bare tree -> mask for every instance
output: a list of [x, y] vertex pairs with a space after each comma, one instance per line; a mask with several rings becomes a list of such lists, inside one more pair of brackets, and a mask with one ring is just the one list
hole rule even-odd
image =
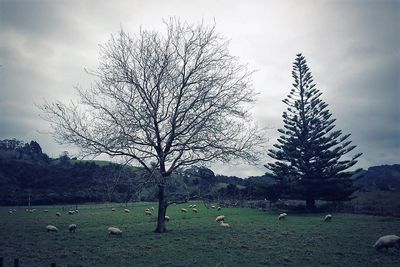
[[126, 156], [133, 159], [151, 174], [148, 179], [155, 179], [158, 191], [159, 208], [156, 232], [166, 232], [164, 220], [168, 203], [165, 196], [165, 186], [168, 178], [174, 170], [195, 164], [217, 161], [226, 162], [237, 159], [255, 162], [263, 152], [264, 134], [253, 122], [248, 109], [255, 100], [255, 94], [250, 80], [251, 72], [227, 51], [228, 41], [215, 32], [215, 26], [197, 25], [182, 23], [176, 18], [165, 22], [166, 34], [141, 29], [138, 35], [131, 36], [122, 30], [101, 47], [99, 69], [89, 72], [97, 77], [97, 81], [90, 89], [77, 88], [80, 98], [80, 103], [64, 104], [60, 102], [46, 103], [40, 107], [45, 112], [45, 118], [50, 121], [57, 141], [64, 144], [73, 144], [79, 146], [83, 155], [95, 156], [103, 153], [113, 156]]

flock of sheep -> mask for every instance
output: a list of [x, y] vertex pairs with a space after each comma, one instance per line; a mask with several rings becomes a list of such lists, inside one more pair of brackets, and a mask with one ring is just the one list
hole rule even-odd
[[[381, 237], [377, 240], [373, 246], [378, 251], [384, 248], [387, 250], [392, 247], [396, 247], [400, 250], [400, 237], [396, 235], [386, 235]], [[229, 224], [225, 222], [225, 215], [220, 215], [215, 218], [216, 222], [220, 224], [221, 227], [226, 228], [230, 228]], [[111, 235], [122, 236], [122, 232], [119, 228], [115, 227], [110, 227], [107, 229], [109, 237]], [[56, 226], [52, 225], [47, 225], [46, 228], [47, 232], [58, 232], [59, 230]], [[151, 216], [154, 210], [154, 206], [150, 208], [146, 208], [144, 212], [146, 216]], [[68, 231], [71, 233], [75, 233], [77, 226], [76, 224], [70, 224], [68, 227]], [[197, 206], [194, 203], [188, 206], [194, 213], [198, 212]], [[286, 213], [282, 213], [278, 215], [278, 220], [283, 220], [287, 218], [288, 214]], [[322, 221], [329, 222], [333, 219], [331, 214], [327, 214]], [[69, 210], [67, 214], [72, 215], [80, 212], [77, 208], [74, 210]], [[221, 211], [221, 207], [212, 205], [211, 208]], [[10, 214], [14, 213], [18, 210], [10, 208], [8, 212]], [[184, 208], [180, 208], [182, 213], [187, 213], [188, 209]], [[35, 209], [26, 209], [26, 211], [32, 213], [36, 211]], [[165, 217], [165, 221], [169, 222], [170, 218], [167, 214]], [[61, 216], [61, 212], [55, 212], [56, 216]], [[124, 211], [126, 213], [130, 213], [130, 210], [126, 208]], [[114, 212], [117, 210], [114, 208], [110, 209]], [[42, 212], [49, 212], [46, 209]]]

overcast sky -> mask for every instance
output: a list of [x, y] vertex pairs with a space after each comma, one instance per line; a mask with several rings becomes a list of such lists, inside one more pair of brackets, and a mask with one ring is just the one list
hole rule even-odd
[[[35, 105], [47, 101], [76, 99], [74, 85], [89, 86], [94, 78], [85, 73], [84, 68], [95, 69], [98, 62], [99, 45], [104, 43], [122, 27], [127, 32], [136, 33], [142, 28], [164, 31], [163, 19], [173, 16], [194, 23], [204, 21], [211, 24], [215, 19], [217, 31], [230, 40], [230, 52], [257, 72], [253, 76], [255, 90], [259, 92], [258, 101], [254, 109], [254, 115], [259, 124], [269, 128], [270, 146], [275, 142], [278, 128], [282, 127], [282, 113], [286, 107], [281, 101], [289, 92], [292, 83], [291, 68], [296, 54], [300, 52], [305, 55], [317, 86], [323, 93], [322, 98], [329, 104], [330, 110], [337, 121], [336, 127], [346, 133], [352, 133], [351, 139], [357, 147], [355, 152], [364, 152], [357, 167], [367, 168], [374, 165], [400, 163], [400, 1], [226, 1], [151, 1], [97, 1], [93, 0], [43, 1], [0, 1], [0, 139], [16, 138], [24, 141], [37, 140], [46, 154], [55, 157], [65, 150], [75, 153], [75, 148], [56, 144], [51, 135], [49, 125], [39, 117], [40, 112]], [[212, 169], [219, 174], [245, 176], [263, 174], [266, 169], [262, 166], [249, 166], [244, 164], [229, 166], [212, 165]]]

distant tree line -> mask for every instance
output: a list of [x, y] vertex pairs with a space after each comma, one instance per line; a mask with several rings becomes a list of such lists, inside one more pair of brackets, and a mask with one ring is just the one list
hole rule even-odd
[[[144, 176], [148, 174], [141, 168], [137, 168], [110, 163], [106, 164], [99, 164], [94, 161], [82, 161], [70, 158], [68, 154], [64, 152], [57, 158], [51, 158], [43, 152], [39, 144], [35, 140], [28, 143], [12, 139], [10, 140], [0, 140], [0, 205], [27, 205], [29, 198], [33, 205], [48, 204], [99, 202], [157, 201], [157, 196], [152, 183]], [[213, 171], [204, 167], [192, 167], [174, 175], [167, 185], [170, 199], [201, 198], [212, 200], [233, 199], [243, 199], [266, 198], [268, 190], [263, 189], [272, 181], [261, 177], [252, 177], [248, 179], [244, 179], [234, 176], [215, 175]]]

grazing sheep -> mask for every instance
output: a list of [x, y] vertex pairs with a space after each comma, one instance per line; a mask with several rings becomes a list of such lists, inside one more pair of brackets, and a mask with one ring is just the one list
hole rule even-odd
[[219, 222], [224, 221], [225, 217], [224, 215], [219, 215], [221, 216], [217, 216], [215, 220], [217, 222]]
[[150, 211], [150, 209], [148, 208], [146, 208], [145, 211]]
[[332, 216], [333, 215], [329, 214], [325, 216], [324, 221], [325, 222], [330, 222], [332, 220]]
[[151, 210], [154, 211], [156, 209], [153, 207], [151, 207]]
[[217, 209], [219, 212], [221, 209], [221, 207], [219, 205]]
[[47, 232], [58, 232], [58, 228], [52, 225], [47, 225], [46, 228]]
[[220, 226], [226, 228], [230, 228], [230, 225], [227, 223], [222, 222], [224, 221], [220, 221]]
[[76, 208], [75, 213], [79, 213], [79, 210], [77, 209]]
[[73, 210], [72, 210], [68, 211], [69, 216], [70, 215], [72, 215], [76, 212]]
[[33, 213], [35, 211], [32, 209], [28, 211], [31, 213]]
[[126, 213], [129, 213], [131, 211], [128, 209], [124, 209], [125, 214]]
[[192, 208], [196, 208], [198, 206], [196, 205], [192, 205]]
[[210, 207], [213, 209], [217, 208], [213, 205]]
[[110, 210], [114, 212], [114, 211], [117, 209], [113, 208]]
[[151, 216], [152, 214], [153, 213], [149, 210], [145, 210], [145, 215]]
[[60, 212], [56, 212], [56, 216], [61, 216], [61, 213]]
[[193, 208], [192, 211], [196, 213], [199, 211], [195, 208]]
[[108, 234], [109, 236], [112, 235], [122, 236], [122, 232], [119, 228], [113, 227], [109, 227], [108, 230]]
[[400, 237], [396, 235], [387, 235], [379, 238], [376, 242], [373, 247], [378, 251], [382, 249], [382, 248], [386, 248], [386, 252], [390, 247], [398, 247], [396, 248], [400, 249]]
[[183, 208], [182, 207], [181, 212], [182, 212], [186, 213], [187, 211], [187, 209]]
[[187, 207], [191, 208], [193, 207], [193, 206], [192, 204]]
[[280, 214], [278, 218], [279, 220], [286, 219], [287, 215], [287, 213], [283, 213], [281, 214]]
[[170, 219], [170, 217], [166, 215], [165, 217], [165, 221], [167, 221], [167, 223]]
[[77, 227], [76, 224], [70, 224], [68, 227], [69, 232], [72, 233], [72, 232], [75, 233]]
[[11, 210], [8, 211], [9, 214], [13, 214], [13, 211]]
[[46, 209], [44, 210], [42, 211], [46, 213], [49, 211]]

